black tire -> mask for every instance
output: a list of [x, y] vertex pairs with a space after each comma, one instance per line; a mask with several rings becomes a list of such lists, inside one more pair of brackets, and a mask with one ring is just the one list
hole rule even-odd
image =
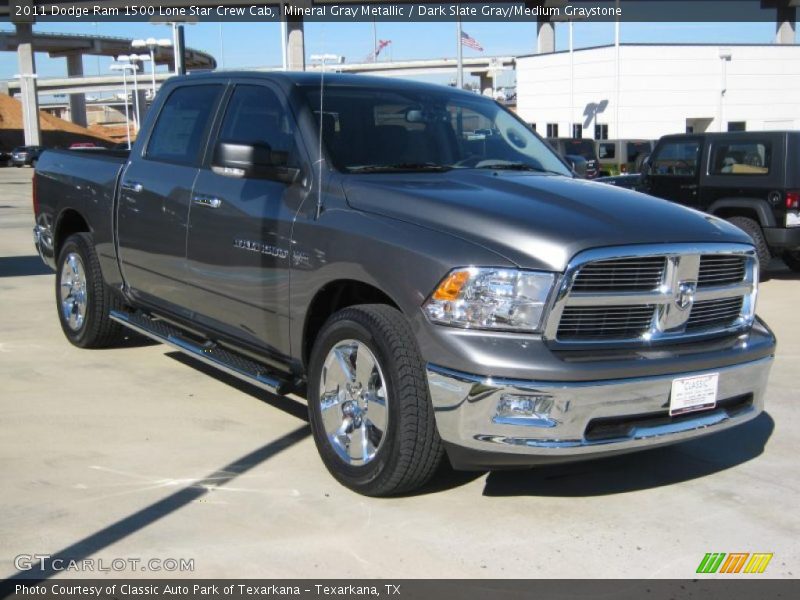
[[795, 272], [800, 272], [800, 251], [796, 250], [790, 251], [788, 250], [783, 253], [782, 257], [785, 263], [789, 268], [791, 270]]
[[[65, 336], [73, 345], [83, 348], [97, 348], [110, 346], [122, 341], [125, 332], [123, 327], [109, 318], [110, 311], [121, 309], [123, 305], [120, 299], [108, 288], [103, 279], [98, 259], [89, 233], [79, 233], [71, 236], [65, 241], [58, 256], [55, 287], [56, 305], [60, 323]], [[84, 272], [85, 282], [85, 309], [83, 318], [81, 323], [70, 324], [62, 307], [62, 278], [64, 274], [64, 265], [73, 254], [78, 256]]]
[[738, 227], [750, 236], [753, 240], [760, 265], [760, 269], [762, 274], [766, 269], [771, 258], [771, 254], [759, 223], [752, 219], [745, 217], [731, 217], [726, 220], [732, 224]]
[[[443, 454], [443, 447], [437, 431], [425, 375], [425, 366], [408, 323], [399, 310], [383, 305], [361, 305], [341, 310], [328, 320], [317, 337], [310, 359], [308, 394], [310, 420], [316, 445], [327, 469], [342, 484], [359, 493], [370, 496], [387, 496], [411, 491], [425, 484], [439, 467]], [[325, 430], [320, 403], [320, 385], [324, 363], [329, 353], [336, 345], [346, 340], [353, 340], [366, 346], [377, 362], [386, 384], [387, 406], [387, 425], [373, 458], [363, 465], [348, 464], [336, 451]]]

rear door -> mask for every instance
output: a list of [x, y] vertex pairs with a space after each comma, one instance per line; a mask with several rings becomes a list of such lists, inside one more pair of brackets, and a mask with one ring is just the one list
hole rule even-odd
[[133, 156], [121, 179], [117, 227], [121, 270], [133, 296], [142, 301], [182, 314], [187, 296], [185, 259], [188, 214], [192, 189], [199, 170], [199, 161], [225, 86], [221, 84], [187, 85], [174, 88], [163, 104], [146, 144], [140, 145], [141, 154]]
[[646, 185], [649, 194], [692, 207], [697, 207], [699, 203], [698, 194], [699, 171], [702, 146], [702, 138], [686, 137], [666, 138], [660, 143], [653, 153]]
[[770, 213], [773, 207], [782, 207], [782, 202], [769, 202], [771, 196], [779, 195], [784, 180], [783, 163], [784, 144], [782, 138], [769, 133], [742, 133], [713, 138], [710, 142], [708, 168], [701, 190], [701, 199], [705, 209], [717, 200], [735, 198], [764, 201], [765, 212]]
[[[197, 176], [190, 209], [187, 251], [189, 281], [195, 291], [189, 301], [197, 320], [214, 329], [279, 357], [289, 354], [289, 280], [293, 257], [291, 233], [294, 218], [306, 192], [301, 183], [287, 184], [272, 180], [231, 176], [213, 171], [210, 158]], [[217, 141], [268, 144], [274, 152], [288, 152], [289, 166], [300, 167], [305, 155], [292, 112], [287, 105], [282, 92], [268, 82], [249, 81], [235, 83], [216, 137]]]

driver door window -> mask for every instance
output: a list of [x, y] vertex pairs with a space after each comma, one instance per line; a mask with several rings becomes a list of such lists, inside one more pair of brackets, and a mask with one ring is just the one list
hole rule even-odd
[[667, 142], [662, 146], [657, 156], [652, 162], [652, 175], [669, 175], [687, 177], [693, 177], [697, 172], [697, 168], [699, 157], [700, 143], [695, 140], [680, 140]]

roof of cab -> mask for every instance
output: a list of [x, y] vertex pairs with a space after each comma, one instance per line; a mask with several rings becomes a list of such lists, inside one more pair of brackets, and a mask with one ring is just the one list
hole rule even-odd
[[769, 136], [773, 137], [782, 136], [796, 136], [800, 135], [800, 131], [782, 130], [766, 130], [762, 131], [710, 132], [683, 133], [669, 134], [662, 137], [661, 139], [701, 138], [718, 139], [722, 139], [736, 137], [762, 137]]
[[[474, 98], [476, 93], [438, 84], [428, 83], [405, 79], [365, 75], [324, 72], [325, 86], [346, 87], [378, 87], [389, 90], [414, 89], [428, 89], [433, 92], [438, 91], [448, 90], [456, 94], [464, 94]], [[173, 78], [172, 81], [178, 81], [204, 79], [220, 80], [237, 79], [259, 79], [291, 84], [299, 86], [318, 86], [323, 74], [319, 71], [309, 72], [257, 71], [200, 71]]]

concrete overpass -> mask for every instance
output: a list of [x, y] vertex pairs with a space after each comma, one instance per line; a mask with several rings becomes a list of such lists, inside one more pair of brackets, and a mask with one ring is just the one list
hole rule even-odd
[[[368, 63], [347, 63], [328, 66], [329, 71], [403, 77], [455, 71], [458, 65], [455, 58], [434, 59]], [[38, 93], [52, 95], [68, 95], [119, 91], [122, 87], [123, 81], [120, 75], [41, 78], [37, 80]], [[490, 73], [495, 66], [513, 70], [515, 64], [515, 57], [494, 57], [464, 58], [463, 65], [470, 73], [481, 78], [481, 90], [491, 86]], [[22, 90], [22, 82], [17, 78], [4, 83], [10, 95], [20, 94]], [[152, 84], [150, 75], [140, 74], [137, 79], [140, 86], [148, 87]], [[172, 73], [157, 73], [156, 80], [160, 83], [172, 76]], [[271, 71], [281, 70], [281, 67], [266, 67], [256, 70]], [[319, 66], [310, 66], [305, 70], [310, 71], [318, 70]], [[133, 78], [128, 77], [129, 85]]]
[[[131, 53], [132, 39], [101, 36], [33, 32], [31, 24], [18, 24], [14, 32], [0, 32], [0, 51], [17, 51], [20, 56], [20, 71], [24, 76], [20, 78], [20, 92], [29, 87], [38, 88], [35, 76], [35, 53], [46, 53], [52, 58], [66, 58], [68, 77], [79, 78], [83, 76], [83, 55], [93, 55], [113, 57]], [[86, 126], [86, 103], [83, 91], [75, 90], [70, 92], [70, 113], [72, 121], [80, 125]], [[216, 60], [208, 53], [192, 49], [185, 49], [184, 54], [187, 66], [192, 68], [211, 69], [216, 68]], [[170, 64], [173, 60], [173, 49], [160, 47], [154, 50], [155, 64]], [[22, 93], [26, 107], [32, 107], [32, 114], [37, 114], [38, 92], [28, 94]], [[26, 142], [33, 144], [37, 142], [38, 135], [33, 124], [26, 119]], [[27, 135], [30, 126], [31, 136]]]

